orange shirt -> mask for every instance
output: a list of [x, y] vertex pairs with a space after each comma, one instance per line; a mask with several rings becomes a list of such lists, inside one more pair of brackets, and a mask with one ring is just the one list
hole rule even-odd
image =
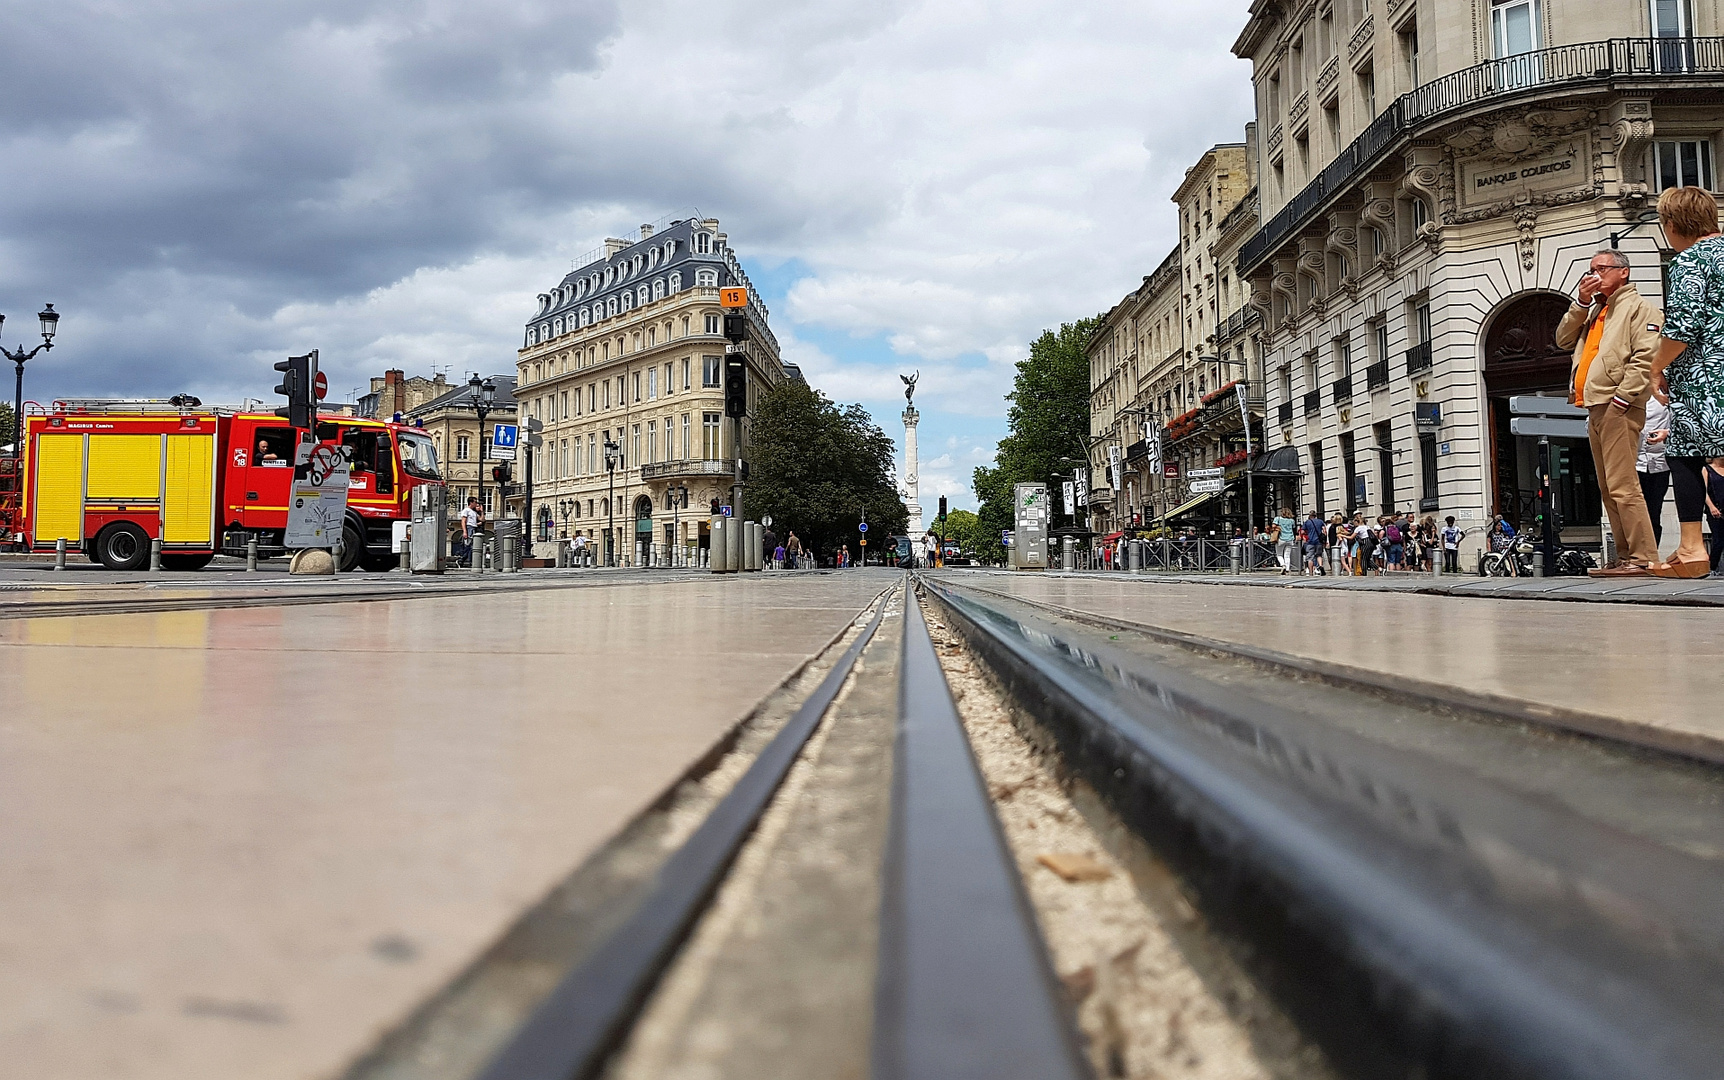
[[1588, 405], [1584, 398], [1585, 387], [1589, 369], [1599, 349], [1605, 322], [1605, 312], [1601, 311], [1590, 327], [1574, 377], [1574, 386], [1575, 404], [1584, 407]]

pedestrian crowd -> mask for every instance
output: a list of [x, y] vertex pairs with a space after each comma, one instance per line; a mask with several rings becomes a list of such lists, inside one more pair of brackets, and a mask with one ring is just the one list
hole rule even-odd
[[1296, 521], [1285, 507], [1269, 526], [1268, 535], [1274, 539], [1281, 574], [1325, 575], [1331, 572], [1357, 576], [1407, 571], [1431, 572], [1440, 556], [1444, 572], [1458, 572], [1458, 553], [1463, 533], [1451, 515], [1440, 526], [1433, 514], [1416, 520], [1413, 514], [1400, 512], [1374, 517], [1335, 513], [1326, 521], [1313, 509], [1303, 522]]

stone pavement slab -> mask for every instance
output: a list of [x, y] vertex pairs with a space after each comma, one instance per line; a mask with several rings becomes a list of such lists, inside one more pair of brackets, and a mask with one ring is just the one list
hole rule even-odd
[[50, 1078], [327, 1078], [466, 964], [500, 931], [673, 782], [761, 698], [822, 647], [901, 574], [863, 571], [669, 582], [326, 605], [9, 619], [0, 629], [0, 912], [0, 1036], [9, 1075]]
[[1446, 596], [1336, 588], [1219, 588], [1212, 584], [1114, 574], [969, 573], [942, 571], [952, 582], [1122, 620], [1412, 680], [1602, 718], [1617, 724], [1660, 729], [1661, 742], [1704, 740], [1724, 757], [1724, 710], [1717, 705], [1724, 680], [1724, 615], [1707, 607], [1656, 604], [1470, 603]]
[[[1155, 572], [1053, 571], [1041, 575], [1049, 578], [1112, 579], [1161, 583], [1242, 586], [1296, 590], [1409, 593], [1571, 601], [1602, 601], [1714, 606], [1724, 605], [1724, 578], [1681, 580], [1651, 578], [1597, 579], [1574, 577], [1525, 578], [1486, 578], [1470, 575], [1395, 574], [1369, 577], [1260, 574], [1182, 574]], [[973, 573], [1002, 574], [1007, 571], [980, 570]]]

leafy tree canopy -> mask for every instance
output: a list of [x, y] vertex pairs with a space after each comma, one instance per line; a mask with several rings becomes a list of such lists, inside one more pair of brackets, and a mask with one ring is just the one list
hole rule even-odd
[[997, 562], [1005, 558], [1000, 533], [1013, 527], [1013, 488], [1016, 483], [1045, 482], [1063, 458], [1087, 459], [1090, 390], [1087, 345], [1100, 321], [1100, 316], [1061, 325], [1058, 331], [1046, 330], [1031, 344], [1029, 356], [1018, 363], [1007, 414], [1009, 434], [998, 443], [994, 465], [975, 468], [972, 483], [979, 502], [977, 555]]
[[839, 406], [801, 380], [788, 380], [761, 396], [753, 424], [749, 454], [751, 479], [744, 495], [746, 516], [754, 520], [770, 514], [775, 534], [782, 540], [792, 532], [823, 559], [830, 559], [840, 544], [849, 545], [853, 558], [860, 554], [858, 523], [867, 516], [870, 557], [884, 555], [889, 536], [903, 534], [909, 517], [894, 480], [894, 445], [859, 404]]

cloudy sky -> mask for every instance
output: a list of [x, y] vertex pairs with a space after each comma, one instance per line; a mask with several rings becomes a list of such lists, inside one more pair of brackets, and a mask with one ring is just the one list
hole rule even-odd
[[923, 504], [942, 493], [973, 506], [967, 478], [1000, 436], [1012, 368], [1039, 330], [1106, 309], [1157, 263], [1176, 237], [1170, 191], [1205, 146], [1239, 139], [1250, 110], [1247, 65], [1226, 51], [1243, 24], [1246, 0], [1196, 4], [1175, 0], [778, 2], [442, 0], [64, 0], [11, 11], [0, 78], [0, 131], [9, 172], [0, 206], [0, 304], [7, 346], [33, 340], [38, 306], [52, 300], [64, 316], [56, 349], [29, 364], [25, 396], [166, 395], [185, 389], [222, 403], [268, 395], [277, 358], [318, 347], [336, 398], [386, 369], [508, 372], [535, 297], [607, 236], [694, 212], [719, 218], [765, 298], [786, 356], [834, 399], [863, 402], [896, 439], [902, 394], [895, 372], [921, 370]]

